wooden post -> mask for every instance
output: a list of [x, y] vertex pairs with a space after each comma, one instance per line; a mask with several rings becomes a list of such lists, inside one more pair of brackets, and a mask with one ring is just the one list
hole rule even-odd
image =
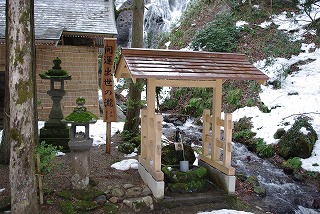
[[161, 145], [162, 127], [162, 118], [161, 114], [157, 114], [155, 117], [155, 121], [154, 125], [155, 129], [154, 144], [155, 142], [154, 149], [154, 171], [157, 172], [161, 172], [161, 152], [162, 150]]
[[105, 152], [108, 154], [110, 154], [111, 142], [111, 122], [107, 122], [106, 127], [106, 135], [107, 133], [106, 140], [106, 148]]
[[147, 132], [147, 165], [149, 165], [153, 162], [152, 166], [154, 164], [153, 149], [155, 145], [154, 138], [155, 109], [155, 98], [156, 96], [155, 91], [156, 87], [155, 82], [155, 78], [151, 78], [147, 80], [147, 127], [148, 125]]
[[147, 145], [146, 147], [147, 131], [147, 111], [146, 109], [142, 109], [141, 112], [141, 159], [145, 161], [146, 159]]
[[213, 89], [213, 101], [212, 120], [212, 154], [211, 159], [215, 161], [219, 161], [220, 159], [220, 148], [218, 144], [217, 145], [217, 140], [220, 140], [220, 125], [219, 125], [221, 118], [221, 112], [222, 92], [222, 79], [218, 79], [217, 78], [215, 87]]
[[44, 203], [43, 194], [42, 180], [42, 176], [40, 166], [40, 156], [41, 155], [37, 154], [37, 167], [38, 175], [37, 173], [38, 177], [38, 183], [39, 191], [40, 205], [42, 205]]
[[209, 154], [209, 144], [207, 136], [209, 135], [210, 127], [210, 123], [208, 121], [210, 117], [210, 110], [208, 109], [204, 109], [203, 114], [203, 123], [202, 140], [203, 143], [202, 148], [202, 153], [204, 156], [208, 156]]
[[232, 137], [232, 116], [230, 113], [226, 113], [225, 115], [224, 122], [224, 135], [223, 152], [223, 162], [224, 166], [228, 168], [229, 167], [231, 166], [231, 150], [230, 152]]

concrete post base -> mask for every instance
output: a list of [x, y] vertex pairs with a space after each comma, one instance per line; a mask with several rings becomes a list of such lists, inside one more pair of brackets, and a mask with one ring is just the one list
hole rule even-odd
[[230, 176], [226, 175], [220, 171], [214, 168], [201, 160], [200, 159], [198, 165], [201, 166], [205, 167], [208, 171], [208, 175], [210, 180], [216, 185], [224, 190], [229, 194], [234, 194], [235, 192], [235, 183], [236, 179], [235, 176]]
[[164, 198], [164, 188], [165, 184], [164, 181], [156, 181], [140, 163], [139, 163], [138, 167], [138, 171], [140, 175], [143, 180], [148, 186], [151, 190], [153, 194], [153, 195], [156, 199], [160, 199]]
[[90, 171], [89, 166], [90, 168], [90, 159], [89, 161], [90, 155], [90, 150], [86, 150], [88, 151], [71, 151], [70, 155], [71, 157], [71, 164], [72, 176], [71, 180], [73, 188], [74, 189], [85, 189], [88, 187], [89, 183], [89, 179]]

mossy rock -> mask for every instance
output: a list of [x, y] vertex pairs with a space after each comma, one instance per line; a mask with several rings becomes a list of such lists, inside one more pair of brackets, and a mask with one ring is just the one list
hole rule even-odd
[[61, 201], [60, 203], [60, 207], [63, 214], [74, 214], [75, 212], [73, 205], [71, 201]]
[[280, 139], [286, 132], [284, 128], [279, 128], [281, 129], [278, 129], [274, 135], [274, 139]]
[[260, 196], [263, 197], [267, 196], [266, 195], [266, 189], [264, 187], [260, 186], [255, 186], [254, 188], [254, 192]]
[[105, 214], [114, 214], [118, 213], [119, 209], [119, 206], [115, 204], [109, 203], [107, 203], [103, 205], [103, 209]]
[[80, 200], [78, 201], [74, 201], [73, 204], [75, 210], [77, 211], [84, 212], [93, 210], [99, 207], [99, 206], [96, 202], [90, 201]]
[[91, 188], [87, 190], [65, 190], [57, 193], [57, 196], [61, 197], [65, 199], [70, 200], [74, 198], [79, 200], [92, 201], [97, 197], [104, 194], [104, 192], [96, 189], [95, 188]]
[[193, 180], [187, 181], [189, 182], [179, 183], [168, 183], [168, 188], [171, 192], [184, 193], [193, 192], [197, 192], [202, 190], [206, 188], [208, 184], [208, 179], [204, 178], [203, 179]]
[[258, 180], [256, 176], [250, 176], [244, 181], [247, 183], [251, 184], [253, 187], [258, 186], [260, 185]]
[[185, 172], [182, 172], [177, 169], [171, 168], [172, 169], [171, 171], [169, 167], [163, 167], [162, 170], [164, 172], [165, 180], [167, 184], [170, 191], [180, 193], [195, 192], [203, 190], [207, 185], [208, 184], [208, 180], [206, 177], [207, 173], [207, 169], [203, 167], [198, 167], [194, 168], [189, 171]]
[[132, 143], [125, 142], [123, 143], [118, 146], [118, 150], [123, 153], [127, 154], [131, 154], [133, 151], [134, 153], [135, 145], [136, 144]]
[[71, 200], [71, 199], [73, 195], [73, 193], [69, 190], [64, 190], [62, 191], [57, 193], [57, 197], [58, 196], [64, 199]]
[[[175, 146], [174, 144], [171, 144], [164, 146], [162, 149], [161, 163], [164, 165], [179, 165], [179, 161], [180, 161], [184, 160], [182, 151], [177, 151], [175, 150]], [[192, 165], [194, 162], [196, 158], [194, 154], [194, 152], [191, 146], [187, 144], [183, 144], [183, 145], [185, 152], [185, 159], [188, 160], [190, 165]]]
[[278, 154], [283, 158], [287, 159], [295, 157], [306, 158], [310, 157], [315, 143], [318, 139], [317, 134], [310, 123], [309, 124], [308, 118], [304, 117], [299, 117], [295, 122], [291, 128], [281, 137], [277, 145], [278, 149]]
[[96, 202], [80, 200], [72, 201], [67, 200], [69, 201], [64, 201], [60, 202], [60, 207], [63, 214], [73, 214], [77, 212], [85, 212], [93, 210], [99, 207], [97, 203]]
[[178, 170], [174, 170], [174, 168], [171, 168], [173, 170], [169, 170], [170, 168], [168, 167], [163, 167], [162, 170], [164, 172], [165, 180], [166, 182], [173, 183], [183, 183], [188, 182], [192, 180], [196, 180], [204, 178], [207, 174], [207, 169], [203, 167], [198, 167], [194, 168], [189, 171], [185, 172], [182, 172]]

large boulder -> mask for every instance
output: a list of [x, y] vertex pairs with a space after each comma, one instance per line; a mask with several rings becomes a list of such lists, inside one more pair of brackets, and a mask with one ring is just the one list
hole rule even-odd
[[295, 157], [306, 158], [310, 157], [314, 145], [318, 138], [317, 134], [310, 123], [308, 117], [299, 117], [292, 126], [287, 132], [283, 134], [279, 141], [277, 146], [278, 148], [278, 154], [283, 158], [287, 159]]
[[182, 126], [187, 120], [189, 116], [188, 115], [178, 114], [167, 114], [169, 115], [164, 115], [163, 117], [163, 121], [167, 123], [172, 123], [176, 126]]

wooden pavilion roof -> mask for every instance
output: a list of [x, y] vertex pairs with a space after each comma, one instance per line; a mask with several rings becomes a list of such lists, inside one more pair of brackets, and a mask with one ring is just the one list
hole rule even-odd
[[218, 79], [251, 80], [256, 80], [262, 83], [268, 79], [268, 76], [263, 73], [251, 64], [248, 59], [244, 54], [232, 53], [211, 52], [195, 51], [167, 50], [153, 49], [122, 48], [121, 55], [115, 74], [116, 78], [132, 78], [134, 82], [138, 78], [151, 78], [173, 80], [214, 80]]

